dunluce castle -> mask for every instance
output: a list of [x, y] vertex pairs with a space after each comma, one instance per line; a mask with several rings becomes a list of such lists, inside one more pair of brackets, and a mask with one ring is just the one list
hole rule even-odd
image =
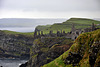
[[87, 32], [89, 32], [93, 31], [100, 28], [96, 28], [93, 22], [90, 28], [80, 29], [76, 29], [73, 23], [72, 26], [72, 27], [70, 32], [66, 33], [65, 32], [65, 31], [60, 30], [62, 31], [57, 31], [57, 33], [53, 33], [53, 31], [50, 31], [49, 34], [43, 34], [43, 31], [38, 31], [40, 30], [35, 29], [34, 36], [35, 40], [36, 38], [40, 38], [53, 37], [63, 37], [68, 38], [74, 40], [79, 36], [79, 34]]

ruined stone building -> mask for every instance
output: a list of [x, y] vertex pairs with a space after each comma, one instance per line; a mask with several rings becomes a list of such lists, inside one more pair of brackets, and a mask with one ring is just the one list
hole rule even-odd
[[66, 33], [65, 32], [65, 31], [60, 30], [62, 31], [57, 31], [56, 35], [55, 32], [54, 34], [52, 30], [48, 33], [50, 34], [43, 34], [43, 31], [35, 30], [34, 34], [34, 38], [39, 38], [52, 37], [64, 37], [74, 40], [82, 33], [94, 31], [94, 30], [99, 29], [95, 27], [94, 23], [93, 22], [90, 28], [80, 29], [76, 29], [73, 23], [72, 26], [72, 27], [70, 32]]
[[85, 27], [84, 32], [90, 32], [95, 30], [99, 28], [96, 28], [93, 22], [90, 28], [86, 28]]
[[79, 36], [79, 33], [80, 35], [83, 31], [80, 29], [76, 29], [74, 25], [75, 24], [72, 24], [72, 28], [70, 33], [67, 33], [67, 34], [66, 38], [70, 38], [74, 40]]

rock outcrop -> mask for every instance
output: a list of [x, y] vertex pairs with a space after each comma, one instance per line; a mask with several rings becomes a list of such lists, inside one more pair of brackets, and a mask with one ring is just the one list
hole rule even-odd
[[31, 46], [32, 46], [33, 42], [33, 37], [26, 36], [21, 34], [8, 34], [2, 31], [0, 31], [0, 58], [14, 58], [27, 59], [29, 58], [30, 54], [29, 54]]
[[50, 66], [57, 67], [74, 67], [72, 66], [81, 67], [100, 67], [100, 29], [98, 29], [98, 30], [86, 33], [79, 35], [79, 36], [75, 41], [74, 43], [68, 51], [67, 51], [59, 57], [53, 61], [43, 66], [44, 67], [52, 67]]
[[28, 62], [25, 63], [20, 65], [19, 67], [26, 67], [28, 63]]
[[73, 42], [71, 39], [69, 39], [62, 37], [51, 38], [47, 37], [48, 38], [41, 38], [34, 40], [32, 48], [30, 52], [31, 56], [29, 61], [26, 67], [39, 67], [52, 61], [56, 58], [58, 57], [63, 53], [69, 49]]

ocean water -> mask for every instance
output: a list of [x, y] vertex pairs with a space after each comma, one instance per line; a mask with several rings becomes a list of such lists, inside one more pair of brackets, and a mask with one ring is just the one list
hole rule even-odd
[[0, 30], [7, 30], [19, 32], [33, 32], [34, 31], [36, 26], [41, 25], [51, 25], [55, 23], [61, 23], [67, 20], [65, 19], [34, 19], [20, 18], [3, 18], [5, 19], [0, 19]]
[[7, 30], [19, 32], [34, 32], [35, 27], [0, 27], [0, 30]]
[[28, 60], [24, 60], [14, 59], [0, 59], [0, 66], [7, 67], [19, 67], [20, 64], [21, 66], [21, 64], [26, 62]]

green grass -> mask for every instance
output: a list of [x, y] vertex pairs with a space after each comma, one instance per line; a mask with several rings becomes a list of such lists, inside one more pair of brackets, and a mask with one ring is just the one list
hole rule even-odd
[[[79, 29], [80, 28], [84, 29], [85, 28], [91, 27], [92, 22], [93, 23], [96, 24], [100, 24], [100, 21], [90, 19], [82, 18], [72, 18], [62, 23], [58, 23], [51, 25], [41, 26], [37, 26], [36, 28], [44, 32], [44, 34], [50, 33], [48, 32], [51, 30], [54, 32], [52, 33], [56, 33], [58, 31], [56, 30], [61, 31], [62, 30], [66, 32], [66, 33], [69, 32], [70, 32], [72, 25], [73, 22], [75, 24], [75, 28]], [[98, 26], [99, 27], [100, 29], [100, 26]]]
[[72, 18], [70, 19], [66, 22], [71, 22], [81, 24], [92, 24], [90, 23], [100, 24], [100, 21], [90, 19], [84, 18]]
[[66, 65], [64, 63], [63, 58], [64, 58], [68, 55], [69, 51], [70, 50], [67, 51], [59, 57], [53, 61], [43, 66], [44, 67], [61, 67], [59, 66], [65, 67]]
[[33, 37], [34, 36], [34, 32], [23, 33], [21, 32], [17, 32], [5, 30], [3, 30], [1, 31], [7, 34], [16, 34], [14, 35], [19, 34], [27, 36], [32, 36]]

